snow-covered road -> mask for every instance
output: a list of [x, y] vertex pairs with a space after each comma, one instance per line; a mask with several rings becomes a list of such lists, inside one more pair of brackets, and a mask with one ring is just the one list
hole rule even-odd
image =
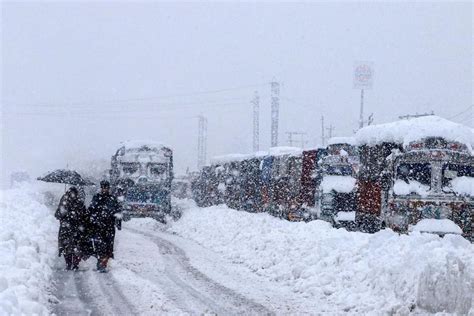
[[[126, 224], [122, 231], [117, 234], [116, 260], [112, 262], [109, 274], [100, 274], [93, 269], [95, 258], [81, 266], [81, 270], [75, 273], [63, 271], [63, 263], [58, 261], [55, 271], [55, 293], [58, 300], [55, 305], [54, 312], [59, 315], [89, 314], [94, 315], [120, 315], [170, 313], [211, 314], [273, 314], [271, 309], [215, 281], [190, 263], [190, 259], [184, 250], [177, 245], [178, 240], [195, 248], [202, 248], [196, 244], [190, 245], [188, 241], [160, 230], [150, 231], [132, 222]], [[207, 250], [207, 259], [211, 259]]]
[[0, 314], [74, 315], [241, 314], [267, 314], [290, 315], [296, 314], [405, 315], [421, 315], [441, 313], [474, 316], [474, 245], [459, 236], [442, 237], [414, 232], [409, 235], [400, 235], [390, 230], [370, 234], [334, 229], [327, 222], [294, 223], [280, 220], [267, 214], [256, 214], [233, 210], [223, 205], [206, 208], [197, 208], [192, 201], [175, 201], [184, 211], [180, 220], [164, 225], [150, 219], [134, 219], [123, 224], [123, 229], [117, 232], [115, 255], [106, 274], [96, 273], [94, 257], [80, 264], [80, 271], [74, 272], [64, 271], [63, 259], [57, 257], [57, 223], [36, 187], [27, 188], [4, 191], [0, 206]]

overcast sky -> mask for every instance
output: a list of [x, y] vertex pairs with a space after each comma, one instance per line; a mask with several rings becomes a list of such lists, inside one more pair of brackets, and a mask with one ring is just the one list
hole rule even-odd
[[471, 3], [314, 3], [297, 4], [249, 3], [102, 3], [85, 2], [67, 3], [16, 3], [2, 2], [2, 114], [1, 118], [2, 148], [2, 176], [5, 180], [13, 170], [24, 169], [36, 176], [53, 168], [77, 165], [81, 161], [110, 158], [121, 140], [146, 138], [161, 141], [174, 147], [177, 172], [196, 168], [197, 144], [197, 115], [202, 114], [208, 118], [208, 156], [236, 152], [250, 152], [252, 148], [252, 98], [256, 90], [261, 96], [260, 131], [262, 149], [268, 149], [270, 141], [270, 81], [275, 80], [281, 84], [279, 145], [287, 145], [286, 131], [307, 132], [308, 148], [321, 142], [321, 115], [335, 128], [334, 135], [349, 136], [357, 127], [361, 91], [353, 89], [353, 66], [356, 61], [371, 61], [375, 69], [374, 87], [365, 93], [366, 114], [374, 113], [375, 123], [395, 120], [400, 115], [432, 111], [441, 116], [472, 124], [472, 110], [458, 116], [473, 103], [472, 7]]

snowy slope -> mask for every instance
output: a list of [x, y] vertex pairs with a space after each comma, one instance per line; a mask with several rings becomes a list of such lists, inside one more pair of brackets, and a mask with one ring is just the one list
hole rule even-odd
[[35, 314], [42, 315], [49, 315], [46, 290], [52, 274], [52, 267], [55, 259], [57, 246], [57, 223], [50, 210], [42, 202], [42, 195], [30, 186], [22, 186], [24, 187], [1, 191], [0, 204], [0, 315], [20, 314], [29, 315]]
[[406, 314], [411, 311], [421, 314], [428, 312], [469, 313], [474, 314], [474, 245], [458, 236], [447, 236], [443, 238], [428, 234], [413, 233], [409, 236], [397, 234], [387, 230], [372, 235], [335, 229], [325, 222], [295, 223], [280, 220], [264, 214], [253, 214], [232, 210], [222, 206], [201, 209], [195, 208], [187, 211], [180, 220], [169, 229], [186, 238], [192, 239], [232, 261], [243, 265], [262, 278], [275, 282], [275, 287], [285, 287], [289, 291], [300, 294], [301, 301], [294, 304], [303, 304], [307, 299], [318, 301], [319, 310], [310, 312], [326, 313], [375, 314], [397, 313]]

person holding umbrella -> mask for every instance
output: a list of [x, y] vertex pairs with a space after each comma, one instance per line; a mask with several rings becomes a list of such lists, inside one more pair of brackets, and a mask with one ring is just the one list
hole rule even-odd
[[91, 239], [89, 235], [90, 231], [89, 216], [84, 200], [85, 196], [82, 187], [87, 186], [94, 185], [94, 183], [85, 179], [76, 171], [67, 169], [58, 169], [36, 179], [42, 181], [52, 183], [56, 183], [74, 186], [68, 189], [60, 200], [59, 205], [54, 215], [60, 222], [58, 237], [58, 242], [59, 256], [64, 255], [67, 270], [77, 270], [81, 259], [86, 260], [92, 253], [92, 246]]
[[84, 203], [79, 197], [79, 193], [76, 187], [71, 187], [62, 197], [54, 216], [60, 221], [60, 226], [58, 236], [58, 242], [59, 256], [63, 255], [66, 263], [66, 270], [78, 270], [79, 263], [83, 255], [87, 252], [86, 247], [86, 243], [84, 242], [86, 231], [86, 225], [88, 218], [87, 210]]
[[106, 272], [107, 265], [109, 259], [114, 257], [114, 249], [115, 225], [120, 230], [121, 211], [121, 207], [118, 200], [110, 191], [110, 184], [107, 180], [100, 181], [100, 192], [94, 196], [89, 207], [90, 218], [90, 222], [92, 226], [92, 241], [95, 255], [97, 256], [97, 270], [101, 272]]

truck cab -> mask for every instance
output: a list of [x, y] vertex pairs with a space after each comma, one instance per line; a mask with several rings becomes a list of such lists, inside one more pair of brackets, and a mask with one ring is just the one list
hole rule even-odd
[[394, 152], [389, 159], [390, 185], [383, 202], [382, 213], [382, 224], [398, 232], [418, 231], [435, 233], [441, 235], [449, 233], [462, 235], [469, 239], [473, 240], [474, 182], [474, 158], [464, 144], [439, 137], [428, 137], [419, 140], [410, 142], [402, 151]]
[[334, 227], [345, 227], [352, 230], [355, 228], [356, 190], [356, 180], [359, 167], [359, 160], [357, 148], [354, 144], [354, 140], [348, 137], [343, 140], [338, 138], [331, 141], [327, 148], [327, 154], [320, 163], [319, 168], [322, 175], [322, 180], [318, 188], [318, 194], [317, 192], [320, 219], [330, 222]]
[[131, 141], [122, 143], [120, 147], [112, 157], [110, 174], [112, 187], [115, 193], [119, 197], [123, 204], [124, 211], [123, 212], [125, 220], [134, 217], [153, 217], [159, 219], [163, 219], [165, 214], [171, 213], [171, 185], [173, 178], [173, 160], [172, 149], [157, 143], [149, 141]]

